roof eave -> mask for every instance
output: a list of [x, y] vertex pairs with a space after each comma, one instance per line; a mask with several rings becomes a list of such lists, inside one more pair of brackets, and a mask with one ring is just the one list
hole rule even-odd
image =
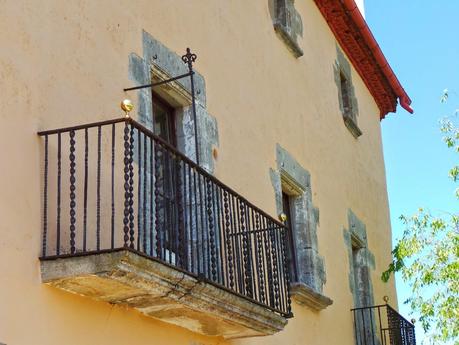
[[380, 110], [380, 119], [383, 119], [388, 112], [396, 112], [397, 100], [402, 107], [410, 113], [414, 112], [410, 106], [411, 100], [397, 78], [380, 48], [354, 0], [314, 0], [342, 48], [361, 77], [375, 100]]

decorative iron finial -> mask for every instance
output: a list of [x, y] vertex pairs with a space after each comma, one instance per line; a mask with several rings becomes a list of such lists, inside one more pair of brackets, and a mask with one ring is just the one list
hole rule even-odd
[[191, 52], [190, 48], [187, 48], [186, 50], [186, 54], [182, 56], [182, 61], [188, 65], [189, 69], [193, 68], [192, 67], [192, 64], [196, 61], [197, 57], [197, 55]]
[[284, 223], [287, 221], [287, 215], [284, 213], [280, 213], [278, 216], [280, 221]]
[[122, 101], [120, 105], [121, 109], [125, 112], [127, 118], [128, 117], [130, 112], [134, 107], [133, 103], [128, 99], [126, 99]]
[[386, 294], [383, 298], [384, 302], [387, 304], [389, 302], [389, 298]]

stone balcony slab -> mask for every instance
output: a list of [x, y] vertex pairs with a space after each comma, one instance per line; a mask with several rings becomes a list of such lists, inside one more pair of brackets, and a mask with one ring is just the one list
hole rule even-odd
[[177, 325], [198, 333], [211, 336], [221, 336], [225, 338], [237, 338], [268, 335], [281, 331], [287, 323], [287, 319], [280, 315], [247, 298], [163, 263], [143, 256], [133, 251], [123, 249], [75, 256], [41, 259], [41, 274], [43, 283], [70, 292], [107, 302], [132, 307], [148, 316]]

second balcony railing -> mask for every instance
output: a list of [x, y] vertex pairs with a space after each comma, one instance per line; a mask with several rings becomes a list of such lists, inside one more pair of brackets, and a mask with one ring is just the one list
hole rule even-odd
[[250, 300], [284, 316], [291, 316], [285, 227], [204, 170], [143, 126], [130, 118], [112, 120], [72, 127], [40, 132], [43, 142], [43, 227], [42, 260], [125, 249], [164, 263]]
[[353, 314], [356, 343], [358, 345], [416, 345], [415, 328], [413, 324], [407, 320], [388, 304], [356, 308], [352, 309]]

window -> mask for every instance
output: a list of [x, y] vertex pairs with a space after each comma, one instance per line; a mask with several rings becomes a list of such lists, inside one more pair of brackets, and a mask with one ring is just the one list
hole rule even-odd
[[271, 170], [271, 178], [275, 192], [276, 210], [279, 215], [283, 214], [287, 216], [283, 224], [287, 227], [286, 238], [287, 256], [289, 260], [290, 282], [290, 292], [292, 297], [299, 304], [306, 305], [314, 310], [321, 310], [332, 304], [332, 300], [322, 294], [324, 285], [326, 281], [326, 277], [323, 257], [319, 253], [317, 231], [319, 223], [319, 210], [314, 206], [312, 201], [311, 178], [309, 172], [303, 168], [287, 150], [277, 144], [276, 151], [277, 170]]
[[298, 36], [303, 36], [303, 26], [301, 16], [299, 12], [295, 8], [293, 0], [270, 0], [270, 13], [273, 20], [273, 25], [275, 30], [278, 35], [284, 42], [288, 48], [297, 59], [304, 54], [298, 43]]
[[335, 81], [338, 88], [339, 106], [345, 125], [355, 138], [358, 138], [362, 133], [358, 126], [358, 105], [351, 76], [352, 75], [350, 62], [349, 63], [341, 50], [337, 47], [337, 59], [334, 66]]
[[[159, 165], [157, 168], [160, 189], [158, 195], [159, 221], [163, 228], [168, 230], [163, 233], [164, 238], [161, 239], [163, 244], [163, 252], [159, 254], [161, 258], [169, 262], [175, 263], [177, 250], [179, 245], [178, 240], [178, 219], [177, 194], [177, 168], [173, 157], [168, 151], [159, 149]], [[155, 134], [172, 146], [176, 148], [176, 136], [175, 109], [160, 97], [152, 91], [152, 103], [153, 129]]]
[[360, 240], [354, 236], [352, 238], [352, 256], [353, 276], [356, 292], [356, 296], [355, 307], [364, 307], [371, 306], [373, 302], [371, 295], [371, 290], [370, 273], [367, 265], [364, 245], [361, 240]]
[[[360, 240], [354, 237], [352, 240], [352, 256], [353, 276], [356, 293], [355, 308], [368, 307], [373, 305], [371, 294], [370, 279], [370, 274], [367, 266], [366, 268], [365, 250]], [[374, 340], [374, 335], [376, 332], [376, 321], [371, 309], [362, 309], [357, 315], [355, 320], [358, 332], [357, 337], [360, 341], [359, 343], [371, 344]]]
[[153, 115], [154, 129], [154, 133], [171, 145], [175, 147], [176, 146], [175, 119], [174, 109], [161, 98], [153, 92], [152, 95]]
[[292, 196], [282, 192], [282, 196], [283, 212], [287, 218], [285, 224], [288, 230], [287, 233], [287, 252], [290, 265], [290, 282], [294, 282], [298, 281], [297, 274], [297, 270], [295, 256], [295, 249], [293, 236], [292, 217], [292, 211], [291, 202]]
[[343, 72], [340, 72], [340, 77], [341, 95], [341, 99], [343, 106], [344, 113], [347, 114], [344, 116], [349, 116], [355, 121], [354, 115], [352, 111], [352, 106], [350, 98], [350, 89], [349, 91], [350, 86], [348, 81], [346, 77]]

